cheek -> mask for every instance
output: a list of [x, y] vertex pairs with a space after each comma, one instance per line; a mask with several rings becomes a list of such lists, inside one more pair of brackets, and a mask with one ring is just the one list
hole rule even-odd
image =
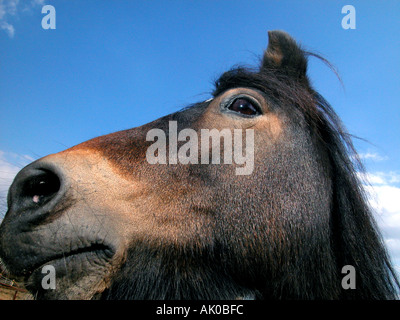
[[265, 115], [257, 125], [257, 129], [261, 130], [273, 141], [275, 141], [280, 138], [283, 133], [283, 122], [279, 117], [279, 116], [275, 114], [270, 113], [266, 115]]
[[315, 227], [316, 221], [323, 221], [325, 229], [329, 227], [328, 223], [331, 203], [332, 190], [330, 176], [325, 164], [320, 153], [312, 139], [303, 132], [302, 133], [290, 135], [285, 135], [285, 139], [280, 139], [278, 143], [268, 150], [269, 154], [264, 155], [263, 163], [265, 191], [269, 196], [274, 198], [274, 204], [271, 210], [276, 209], [280, 216], [275, 217], [283, 220], [287, 226], [294, 229], [299, 228], [307, 229]]

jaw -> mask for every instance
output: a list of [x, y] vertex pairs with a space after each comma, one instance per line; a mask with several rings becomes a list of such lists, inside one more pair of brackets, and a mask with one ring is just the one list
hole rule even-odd
[[121, 300], [230, 300], [248, 297], [259, 297], [257, 289], [246, 287], [238, 283], [227, 271], [215, 251], [210, 247], [197, 248], [199, 247], [183, 248], [176, 244], [163, 244], [157, 247], [145, 242], [140, 241], [135, 243], [128, 251], [126, 261], [112, 280], [109, 288], [103, 292], [100, 299]]

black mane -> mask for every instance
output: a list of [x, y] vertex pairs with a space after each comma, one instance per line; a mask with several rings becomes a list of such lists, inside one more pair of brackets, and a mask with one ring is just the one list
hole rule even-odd
[[[346, 265], [354, 266], [357, 273], [357, 290], [342, 290], [339, 295], [340, 299], [398, 299], [400, 284], [385, 247], [384, 242], [374, 218], [360, 177], [365, 173], [365, 169], [352, 142], [352, 138], [331, 106], [322, 96], [311, 87], [308, 77], [293, 77], [293, 73], [287, 70], [278, 71], [275, 67], [263, 67], [258, 70], [253, 70], [249, 68], [238, 67], [225, 72], [215, 83], [214, 97], [227, 90], [238, 87], [247, 87], [257, 89], [264, 93], [268, 99], [278, 102], [278, 105], [288, 105], [301, 111], [304, 115], [310, 130], [317, 138], [319, 145], [317, 149], [327, 153], [329, 158], [329, 167], [326, 171], [331, 172], [333, 191], [333, 205], [331, 215], [332, 246], [335, 252], [337, 271], [339, 278], [341, 274], [341, 268]], [[322, 60], [331, 67], [330, 63], [319, 55], [300, 50], [303, 60], [303, 68], [306, 69], [308, 56], [313, 56]]]

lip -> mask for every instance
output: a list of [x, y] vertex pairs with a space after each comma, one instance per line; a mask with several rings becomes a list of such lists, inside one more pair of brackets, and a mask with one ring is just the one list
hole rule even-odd
[[100, 243], [94, 243], [83, 247], [78, 247], [70, 251], [45, 257], [31, 265], [24, 268], [25, 282], [28, 284], [32, 284], [38, 282], [32, 278], [41, 278], [45, 275], [42, 272], [44, 266], [50, 265], [54, 267], [56, 271], [65, 268], [73, 268], [86, 262], [89, 262], [95, 264], [103, 264], [105, 265], [109, 263], [114, 255], [115, 251], [111, 246]]

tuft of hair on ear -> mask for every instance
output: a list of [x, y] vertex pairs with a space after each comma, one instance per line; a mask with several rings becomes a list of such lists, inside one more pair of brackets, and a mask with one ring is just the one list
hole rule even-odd
[[278, 72], [295, 80], [303, 81], [307, 79], [306, 75], [307, 69], [307, 61], [306, 54], [292, 37], [284, 31], [277, 30], [273, 31], [268, 31], [269, 40], [267, 49], [265, 51], [260, 69], [260, 73], [264, 70]]

